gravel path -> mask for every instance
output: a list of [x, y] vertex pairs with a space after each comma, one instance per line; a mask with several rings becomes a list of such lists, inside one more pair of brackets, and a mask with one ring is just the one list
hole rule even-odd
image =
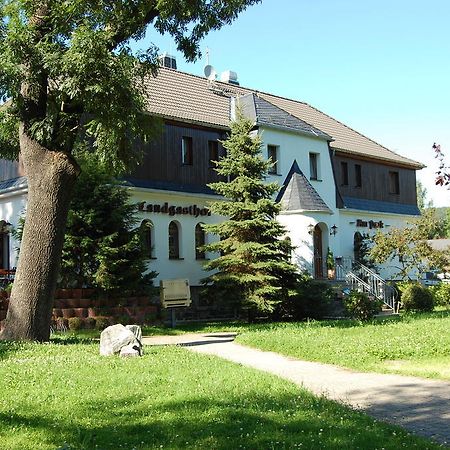
[[195, 352], [218, 356], [227, 360], [277, 375], [309, 390], [319, 395], [323, 394], [328, 398], [342, 402], [359, 409], [378, 419], [398, 425], [416, 434], [430, 438], [445, 445], [450, 445], [450, 383], [446, 382], [397, 375], [356, 372], [331, 365], [297, 360], [276, 353], [263, 351], [247, 347], [233, 342], [236, 333], [211, 333], [144, 338], [144, 344], [151, 345], [180, 344]]

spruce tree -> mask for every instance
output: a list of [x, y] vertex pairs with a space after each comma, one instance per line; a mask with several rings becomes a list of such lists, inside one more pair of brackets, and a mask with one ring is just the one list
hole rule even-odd
[[111, 174], [107, 169], [96, 161], [94, 156], [85, 154], [79, 157], [80, 165], [82, 170], [74, 189], [74, 195], [69, 210], [64, 242], [59, 283], [61, 287], [93, 287], [106, 294], [118, 294], [122, 296], [141, 291], [146, 291], [151, 287], [155, 271], [145, 275], [149, 255], [145, 255], [140, 233], [135, 216], [136, 206], [129, 202], [129, 193]]
[[207, 232], [217, 235], [221, 239], [205, 246], [206, 251], [221, 254], [217, 258], [210, 261], [205, 265], [205, 269], [215, 271], [203, 281], [208, 285], [207, 293], [214, 298], [232, 301], [253, 311], [270, 312], [290, 294], [289, 287], [294, 285], [297, 275], [296, 267], [290, 263], [290, 253], [292, 249], [289, 239], [285, 238], [285, 228], [275, 219], [281, 207], [272, 199], [279, 188], [278, 184], [265, 182], [268, 171], [273, 163], [264, 159], [261, 153], [261, 138], [252, 131], [253, 124], [238, 111], [237, 118], [231, 125], [230, 137], [222, 143], [228, 154], [216, 163], [216, 172], [229, 181], [216, 182], [209, 185], [216, 193], [224, 197], [224, 201], [213, 202], [210, 206], [212, 212], [226, 218], [223, 222], [204, 226]]

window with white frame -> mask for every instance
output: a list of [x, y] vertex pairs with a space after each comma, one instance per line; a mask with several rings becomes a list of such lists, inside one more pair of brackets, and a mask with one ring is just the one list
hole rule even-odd
[[310, 179], [313, 180], [319, 180], [320, 178], [319, 153], [309, 153], [310, 173]]
[[268, 160], [272, 162], [272, 166], [269, 168], [268, 173], [271, 174], [278, 174], [278, 165], [279, 151], [279, 147], [274, 145], [268, 145], [267, 148], [267, 156]]

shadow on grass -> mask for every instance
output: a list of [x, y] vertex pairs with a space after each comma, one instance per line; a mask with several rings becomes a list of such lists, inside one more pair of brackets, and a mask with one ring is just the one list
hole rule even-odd
[[[369, 418], [343, 408], [331, 402], [305, 394], [301, 399], [286, 395], [270, 396], [245, 396], [233, 397], [228, 400], [219, 400], [202, 398], [179, 401], [168, 400], [154, 405], [149, 405], [139, 397], [125, 397], [112, 400], [86, 403], [71, 413], [69, 418], [44, 417], [32, 412], [16, 412], [0, 415], [2, 426], [1, 436], [10, 436], [9, 446], [14, 444], [14, 432], [17, 439], [21, 439], [20, 433], [24, 432], [29, 440], [35, 431], [39, 436], [45, 436], [45, 443], [39, 442], [39, 447], [74, 449], [113, 448], [141, 449], [160, 448], [209, 448], [224, 450], [241, 447], [259, 449], [302, 447], [311, 449], [336, 448], [376, 448], [397, 449], [404, 445], [413, 445], [413, 440], [397, 428], [384, 428]], [[424, 443], [415, 448], [431, 448], [430, 444]], [[30, 442], [30, 447], [22, 444], [21, 448], [32, 448], [36, 442]]]
[[229, 322], [196, 323], [179, 325], [174, 329], [162, 326], [154, 327], [144, 327], [143, 332], [145, 336], [162, 335], [179, 335], [184, 333], [233, 331], [237, 332], [254, 331], [265, 331], [276, 330], [286, 328], [304, 328], [308, 327], [317, 328], [329, 327], [338, 328], [357, 328], [372, 325], [382, 326], [391, 324], [402, 320], [402, 316], [394, 315], [396, 316], [387, 316], [376, 318], [367, 322], [363, 322], [351, 319], [319, 320], [289, 321], [256, 323], [236, 322], [237, 321]]
[[23, 350], [23, 347], [28, 344], [20, 342], [4, 341], [0, 340], [0, 360], [3, 360]]

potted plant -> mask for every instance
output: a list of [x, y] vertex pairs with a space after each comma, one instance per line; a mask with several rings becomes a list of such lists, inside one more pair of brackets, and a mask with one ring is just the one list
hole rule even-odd
[[328, 279], [335, 279], [335, 259], [332, 251], [328, 248], [326, 260], [327, 270]]

